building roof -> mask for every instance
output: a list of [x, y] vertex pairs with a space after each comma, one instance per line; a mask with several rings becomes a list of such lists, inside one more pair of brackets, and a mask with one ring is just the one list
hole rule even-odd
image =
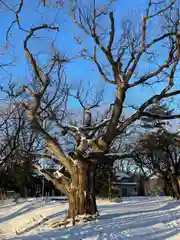
[[118, 172], [117, 170], [116, 175], [117, 179], [120, 180], [125, 177], [125, 178], [129, 178], [131, 177], [127, 174], [123, 172]]

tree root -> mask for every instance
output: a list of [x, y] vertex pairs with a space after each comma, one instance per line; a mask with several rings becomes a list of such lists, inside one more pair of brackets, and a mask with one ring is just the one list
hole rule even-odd
[[71, 223], [71, 219], [68, 220], [67, 218], [66, 220], [60, 221], [56, 221], [51, 224], [51, 227], [54, 228], [60, 227], [64, 226], [66, 228], [67, 225]]
[[99, 218], [99, 213], [97, 212], [96, 214], [92, 215], [80, 215], [76, 217], [76, 223], [77, 221], [82, 222], [87, 222], [91, 221], [96, 220]]
[[[66, 229], [67, 225], [72, 226], [73, 224], [73, 219], [68, 217], [67, 217], [63, 220], [58, 220], [46, 222], [45, 225], [47, 225], [53, 228], [63, 227], [63, 225]], [[75, 223], [81, 223], [79, 222], [83, 223], [91, 221], [96, 220], [99, 218], [99, 214], [97, 213], [93, 215], [80, 215], [76, 216], [75, 221]]]
[[62, 227], [64, 226], [65, 228], [69, 223], [71, 226], [72, 220], [72, 219], [67, 217], [63, 220], [59, 220], [49, 221], [44, 224], [45, 225], [47, 225], [53, 228]]

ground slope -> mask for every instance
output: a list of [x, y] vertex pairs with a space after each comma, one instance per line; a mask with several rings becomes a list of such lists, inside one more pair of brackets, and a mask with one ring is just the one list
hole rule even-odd
[[6, 202], [0, 205], [0, 240], [10, 239], [19, 240], [55, 240], [59, 239], [86, 240], [134, 240], [138, 240], [142, 239], [147, 240], [163, 240], [167, 239], [172, 240], [180, 240], [180, 202], [167, 197], [136, 197], [134, 198], [126, 198], [120, 203], [111, 203], [107, 201], [99, 200], [98, 204], [101, 217], [98, 221], [82, 224], [72, 227], [53, 229], [43, 224], [49, 218], [60, 218], [66, 213], [67, 203], [62, 201], [50, 201], [42, 205], [41, 199], [30, 199], [23, 201], [17, 205]]

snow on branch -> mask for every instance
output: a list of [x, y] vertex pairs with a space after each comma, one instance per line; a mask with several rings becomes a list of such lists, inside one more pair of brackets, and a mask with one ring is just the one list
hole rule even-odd
[[129, 158], [133, 158], [133, 152], [129, 153], [111, 153], [105, 154], [105, 157], [107, 157], [114, 160], [120, 160]]
[[170, 115], [160, 115], [147, 112], [143, 112], [142, 116], [146, 116], [154, 119], [166, 120], [171, 119], [175, 119], [180, 118], [180, 114]]
[[41, 172], [47, 180], [52, 182], [56, 187], [58, 189], [66, 194], [68, 193], [69, 185], [70, 187], [70, 182], [68, 178], [69, 177], [64, 176], [61, 172], [61, 177], [59, 178], [57, 178], [45, 169], [40, 166], [42, 165], [37, 164], [33, 164], [34, 169], [35, 168]]
[[81, 127], [79, 128], [86, 131], [90, 130], [89, 131], [97, 130], [100, 129], [100, 128], [105, 126], [110, 120], [110, 118], [106, 118], [108, 119], [105, 119], [99, 123], [93, 126], [85, 127]]

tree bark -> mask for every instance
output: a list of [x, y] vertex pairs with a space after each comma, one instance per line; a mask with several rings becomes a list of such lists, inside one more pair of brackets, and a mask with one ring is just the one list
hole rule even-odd
[[87, 214], [93, 214], [97, 213], [96, 197], [95, 194], [95, 182], [96, 164], [94, 163], [89, 163], [86, 170], [86, 176], [84, 177], [88, 178], [86, 180], [86, 193], [85, 206]]
[[171, 197], [175, 198], [175, 195], [171, 181], [168, 176], [165, 175], [164, 177], [165, 185], [165, 193], [167, 196], [171, 196]]
[[86, 162], [79, 160], [77, 160], [72, 167], [71, 172], [71, 176], [67, 177], [66, 176], [62, 174], [63, 175], [59, 178], [55, 178], [54, 176], [37, 164], [32, 165], [37, 169], [50, 181], [54, 184], [55, 188], [63, 192], [67, 196], [69, 201], [68, 218], [72, 218], [75, 222], [75, 217], [79, 215], [93, 215], [97, 213], [97, 209], [95, 193], [95, 180], [96, 164], [93, 162]]
[[74, 218], [79, 215], [93, 215], [97, 213], [97, 209], [95, 193], [95, 165], [91, 163], [90, 164], [80, 162], [77, 167], [74, 167], [74, 169], [72, 179], [72, 183], [68, 196], [69, 202], [68, 217], [70, 218]]
[[177, 176], [173, 174], [170, 175], [171, 182], [173, 189], [175, 197], [175, 198], [179, 200], [180, 198], [180, 188], [178, 180], [178, 176]]

